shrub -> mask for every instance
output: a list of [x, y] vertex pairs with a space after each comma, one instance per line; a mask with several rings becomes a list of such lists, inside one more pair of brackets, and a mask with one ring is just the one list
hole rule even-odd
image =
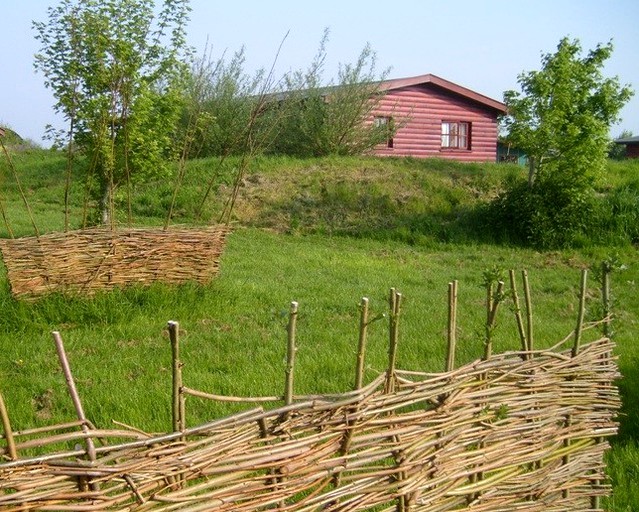
[[559, 183], [557, 179], [537, 180], [531, 187], [525, 180], [514, 180], [506, 184], [506, 189], [492, 203], [488, 209], [488, 223], [496, 238], [503, 241], [545, 249], [581, 245], [589, 236], [589, 229], [595, 224], [597, 210], [594, 194], [590, 190], [572, 186], [568, 183]]

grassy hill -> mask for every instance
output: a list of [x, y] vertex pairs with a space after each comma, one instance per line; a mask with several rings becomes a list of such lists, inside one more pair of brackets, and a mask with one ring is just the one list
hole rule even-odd
[[[639, 510], [639, 347], [636, 342], [639, 313], [639, 264], [634, 246], [589, 246], [573, 250], [545, 252], [491, 244], [482, 231], [482, 206], [499, 192], [504, 180], [525, 170], [515, 166], [464, 164], [433, 160], [353, 158], [306, 160], [261, 157], [239, 178], [233, 220], [235, 227], [222, 260], [221, 275], [209, 286], [133, 288], [91, 298], [52, 296], [31, 304], [13, 300], [4, 274], [0, 276], [0, 386], [16, 429], [71, 420], [75, 415], [57, 364], [50, 331], [61, 331], [88, 417], [99, 426], [118, 420], [152, 432], [170, 428], [170, 349], [165, 330], [167, 320], [179, 320], [183, 335], [186, 385], [221, 394], [270, 395], [282, 393], [288, 304], [294, 300], [300, 302], [297, 393], [350, 390], [353, 378], [359, 298], [369, 296], [374, 314], [385, 313], [388, 288], [395, 287], [404, 294], [398, 367], [439, 372], [444, 364], [447, 283], [456, 278], [460, 284], [458, 364], [481, 356], [485, 293], [481, 286], [486, 270], [527, 269], [531, 278], [537, 347], [550, 346], [572, 331], [575, 324], [580, 269], [598, 267], [602, 259], [615, 256], [629, 268], [613, 276], [615, 323], [624, 405], [620, 433], [608, 458], [616, 494], [608, 505], [613, 511]], [[203, 224], [218, 220], [230, 196], [240, 161], [207, 159], [191, 162], [177, 197], [174, 223]], [[28, 151], [13, 154], [14, 165], [40, 232], [61, 230], [64, 225], [64, 157], [48, 151]], [[132, 187], [131, 210], [135, 224], [162, 224], [175, 187], [170, 179]], [[3, 179], [2, 202], [10, 228], [19, 237], [34, 233], [10, 168], [0, 161]], [[367, 377], [383, 369], [387, 358], [387, 318], [371, 325]], [[608, 194], [639, 181], [639, 162], [612, 163], [599, 194]], [[516, 326], [511, 311], [501, 309], [495, 334], [495, 351], [517, 348]], [[189, 425], [236, 410], [235, 406], [190, 403]], [[76, 170], [70, 196], [72, 225], [80, 226], [84, 207], [84, 183]], [[598, 318], [599, 291], [593, 270], [588, 305], [588, 319]], [[117, 195], [119, 221], [126, 224], [128, 206], [126, 186]], [[0, 227], [0, 236], [8, 236], [7, 227]]]

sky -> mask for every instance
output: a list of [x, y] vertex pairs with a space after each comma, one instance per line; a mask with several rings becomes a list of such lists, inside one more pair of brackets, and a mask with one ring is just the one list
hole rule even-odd
[[[617, 77], [622, 85], [629, 85], [638, 92], [621, 111], [622, 121], [610, 129], [613, 138], [625, 130], [639, 135], [639, 3], [635, 0], [457, 0], [450, 2], [439, 0], [322, 0], [317, 2], [298, 0], [191, 0], [192, 11], [188, 31], [188, 42], [200, 56], [208, 46], [213, 60], [245, 48], [245, 71], [250, 74], [260, 69], [270, 69], [274, 62], [276, 76], [308, 67], [316, 54], [325, 29], [329, 30], [324, 80], [336, 78], [339, 64], [354, 64], [365, 45], [369, 44], [376, 55], [378, 73], [388, 69], [388, 78], [401, 78], [431, 73], [500, 101], [505, 90], [520, 90], [517, 79], [521, 73], [541, 69], [543, 54], [554, 53], [562, 37], [580, 40], [584, 53], [612, 40], [614, 50], [603, 71], [606, 77]], [[44, 84], [44, 77], [34, 71], [34, 54], [40, 50], [31, 22], [47, 20], [47, 8], [58, 5], [58, 0], [0, 0], [0, 125], [9, 126], [22, 136], [46, 147], [43, 137], [47, 123], [61, 129], [65, 123], [53, 113], [54, 98]]]

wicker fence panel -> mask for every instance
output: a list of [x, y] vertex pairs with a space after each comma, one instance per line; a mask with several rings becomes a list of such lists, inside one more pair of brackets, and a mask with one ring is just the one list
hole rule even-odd
[[[292, 404], [267, 411], [257, 408], [207, 424], [158, 437], [147, 437], [137, 432], [91, 431], [87, 434], [104, 441], [96, 446], [96, 461], [85, 461], [83, 449], [0, 463], [0, 509], [5, 510], [107, 510], [254, 511], [258, 510], [331, 511], [542, 511], [593, 510], [593, 500], [610, 492], [603, 473], [606, 438], [616, 433], [615, 415], [621, 403], [613, 382], [618, 376], [610, 339], [603, 338], [583, 346], [575, 356], [568, 350], [527, 353], [504, 353], [441, 374], [419, 374], [396, 371], [392, 376], [382, 375], [359, 390], [339, 395], [297, 398]], [[17, 439], [17, 451], [23, 450], [29, 441]], [[389, 392], [388, 377], [395, 381]], [[86, 435], [75, 431], [78, 440]], [[138, 438], [124, 442], [124, 436]]]
[[56, 291], [86, 293], [126, 286], [134, 283], [147, 284], [158, 281], [168, 283], [182, 283], [187, 281], [208, 282], [218, 271], [220, 258], [229, 229], [225, 226], [213, 226], [208, 228], [132, 229], [113, 230], [105, 229], [92, 229], [5, 240], [0, 241], [0, 246], [12, 292], [17, 297], [32, 298]]

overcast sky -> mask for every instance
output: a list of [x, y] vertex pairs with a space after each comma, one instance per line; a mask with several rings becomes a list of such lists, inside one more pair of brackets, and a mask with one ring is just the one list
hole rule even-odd
[[[283, 40], [276, 68], [278, 76], [289, 70], [306, 68], [316, 54], [324, 29], [330, 29], [325, 80], [335, 77], [339, 63], [354, 63], [367, 42], [376, 53], [379, 71], [390, 67], [389, 79], [432, 73], [498, 100], [508, 88], [518, 90], [517, 77], [521, 72], [540, 69], [542, 54], [554, 52], [560, 39], [565, 36], [580, 40], [584, 53], [601, 43], [613, 42], [614, 52], [604, 71], [606, 76], [618, 76], [622, 84], [628, 84], [638, 92], [622, 111], [623, 120], [610, 132], [613, 137], [627, 130], [639, 135], [639, 2], [635, 0], [414, 0], [322, 0], [317, 2], [300, 0], [193, 0], [188, 42], [201, 54], [208, 42], [213, 58], [245, 48], [247, 72], [270, 67]], [[1, 67], [0, 74], [0, 124], [8, 125], [24, 137], [41, 144], [46, 124], [61, 126], [52, 109], [54, 99], [33, 67], [33, 56], [39, 49], [31, 21], [47, 21], [47, 7], [58, 5], [58, 0], [0, 0]]]

